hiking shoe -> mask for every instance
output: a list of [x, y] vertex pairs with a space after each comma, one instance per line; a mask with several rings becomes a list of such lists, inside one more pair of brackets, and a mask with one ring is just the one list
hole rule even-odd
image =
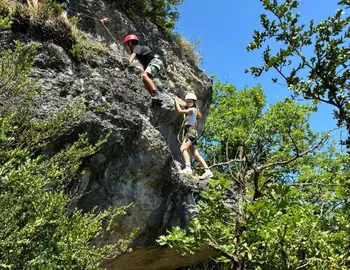
[[213, 173], [209, 170], [205, 170], [204, 174], [203, 174], [198, 178], [201, 180], [208, 179], [213, 177]]
[[188, 167], [187, 167], [184, 169], [179, 171], [181, 175], [182, 174], [187, 175], [192, 175], [192, 169]]
[[153, 97], [159, 97], [160, 95], [158, 90], [156, 90], [152, 92], [151, 95]]
[[159, 91], [155, 91], [152, 93], [151, 94], [152, 97], [151, 98], [153, 103], [160, 104], [162, 103], [162, 99], [160, 93], [159, 95]]
[[157, 92], [160, 93], [164, 92], [164, 89], [157, 85], [156, 86]]

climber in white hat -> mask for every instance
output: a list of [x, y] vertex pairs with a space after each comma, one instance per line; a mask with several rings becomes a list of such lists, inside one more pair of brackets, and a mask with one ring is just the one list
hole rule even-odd
[[185, 97], [186, 106], [183, 110], [179, 104], [179, 101], [177, 97], [175, 99], [175, 104], [177, 111], [181, 114], [186, 115], [185, 130], [184, 137], [181, 145], [180, 150], [183, 156], [185, 163], [185, 169], [181, 170], [180, 173], [185, 174], [192, 174], [191, 162], [189, 154], [188, 149], [190, 150], [192, 155], [202, 166], [205, 170], [204, 174], [198, 178], [205, 179], [213, 177], [213, 174], [209, 168], [207, 164], [203, 158], [199, 153], [195, 146], [198, 135], [197, 129], [198, 121], [201, 117], [201, 113], [197, 104], [197, 96], [193, 93], [188, 93]]

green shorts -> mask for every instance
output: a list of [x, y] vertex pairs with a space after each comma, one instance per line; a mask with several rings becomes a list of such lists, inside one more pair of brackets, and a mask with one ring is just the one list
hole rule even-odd
[[186, 140], [190, 140], [194, 145], [198, 137], [198, 133], [195, 127], [193, 126], [186, 126], [185, 129], [185, 138]]
[[163, 70], [164, 66], [162, 60], [159, 58], [153, 58], [145, 70], [145, 72], [146, 72], [153, 77], [155, 77], [159, 72]]

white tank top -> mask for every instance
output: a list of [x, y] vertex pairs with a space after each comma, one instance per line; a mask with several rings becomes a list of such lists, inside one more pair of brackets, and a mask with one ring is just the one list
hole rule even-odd
[[197, 119], [197, 112], [196, 108], [191, 108], [192, 112], [191, 114], [187, 115], [186, 116], [186, 125], [195, 125], [197, 120], [196, 117]]

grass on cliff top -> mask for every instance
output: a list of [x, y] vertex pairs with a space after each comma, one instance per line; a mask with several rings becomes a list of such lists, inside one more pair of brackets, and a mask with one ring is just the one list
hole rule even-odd
[[[68, 18], [62, 15], [62, 4], [58, 4], [55, 0], [42, 0], [42, 4], [35, 8], [29, 4], [22, 4], [14, 0], [0, 0], [0, 32], [9, 29], [16, 31], [26, 31], [45, 40], [50, 40], [64, 48], [76, 61], [85, 61], [90, 59], [94, 56], [106, 52], [107, 48], [101, 43], [90, 40], [86, 37], [85, 33], [77, 28], [77, 23], [79, 19], [75, 17]], [[169, 30], [168, 32], [179, 49], [181, 57], [187, 60], [192, 65], [199, 67], [204, 57], [196, 50], [201, 40], [197, 38], [192, 42], [177, 33], [173, 32]]]
[[45, 40], [51, 40], [55, 43], [63, 47], [66, 51], [70, 53], [75, 60], [80, 61], [88, 60], [95, 55], [100, 54], [107, 51], [107, 49], [103, 44], [87, 39], [84, 33], [78, 29], [76, 25], [78, 21], [77, 17], [67, 18], [62, 11], [63, 4], [59, 4], [54, 0], [43, 0], [39, 7], [35, 9], [32, 5], [22, 4], [13, 0], [0, 0], [0, 31], [11, 29], [15, 31], [28, 32], [35, 36], [39, 36]]
[[203, 56], [199, 51], [198, 53], [197, 48], [200, 43], [200, 38], [197, 38], [192, 41], [189, 40], [182, 36], [181, 34], [177, 33], [173, 33], [172, 36], [173, 39], [177, 45], [180, 51], [182, 57], [186, 58], [190, 64], [199, 67], [203, 60]]

